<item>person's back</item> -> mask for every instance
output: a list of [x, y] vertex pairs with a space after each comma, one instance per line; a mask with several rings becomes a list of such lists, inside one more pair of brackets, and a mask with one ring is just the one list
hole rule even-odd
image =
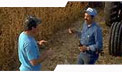
[[21, 63], [20, 70], [25, 71], [29, 70], [30, 72], [30, 70], [33, 71], [40, 70], [41, 66], [41, 64], [35, 65], [37, 66], [32, 66], [29, 61], [30, 60], [34, 59], [38, 59], [40, 55], [37, 44], [34, 38], [30, 36], [29, 36], [23, 32], [22, 32], [19, 37], [19, 44], [18, 42], [19, 47], [18, 51], [19, 55], [19, 59]]
[[[39, 48], [38, 46], [39, 45], [41, 46], [43, 43], [48, 42], [44, 40], [36, 41], [34, 37], [37, 32], [38, 32], [38, 27], [37, 29], [38, 24], [42, 23], [40, 22], [42, 21], [34, 16], [27, 16], [27, 18], [25, 20], [24, 25], [24, 29], [22, 33], [20, 34], [18, 44], [18, 52], [19, 60], [21, 64], [19, 70], [22, 71], [40, 71], [41, 69], [41, 63], [50, 56], [52, 55], [53, 51], [51, 49], [47, 50], [41, 54], [40, 55]], [[37, 44], [38, 43], [38, 45]]]

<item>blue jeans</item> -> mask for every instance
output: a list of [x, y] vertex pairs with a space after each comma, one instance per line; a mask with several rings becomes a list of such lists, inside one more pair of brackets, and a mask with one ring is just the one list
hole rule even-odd
[[78, 64], [95, 64], [95, 63], [99, 56], [99, 54], [91, 54], [87, 52], [80, 52], [79, 56], [78, 57]]

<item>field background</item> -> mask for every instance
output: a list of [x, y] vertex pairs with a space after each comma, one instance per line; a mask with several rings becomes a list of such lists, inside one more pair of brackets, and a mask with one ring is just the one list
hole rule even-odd
[[29, 15], [33, 15], [37, 16], [37, 17], [42, 19], [42, 24], [39, 28], [39, 33], [37, 33], [36, 38], [37, 40], [44, 39], [48, 40], [51, 36], [55, 35], [55, 33], [62, 30], [67, 28], [72, 25], [73, 22], [77, 21], [78, 18], [82, 17], [83, 14], [80, 13], [82, 13], [84, 8], [88, 3], [84, 2], [68, 2], [67, 6], [64, 8], [59, 7], [55, 8], [23, 8], [0, 8], [0, 70], [17, 70], [20, 64], [18, 60], [18, 53], [17, 49], [18, 43], [17, 45], [18, 39], [19, 34], [23, 31], [23, 22], [26, 16]]
[[[39, 40], [44, 39], [48, 41], [48, 43], [44, 46], [41, 47], [41, 53], [45, 51], [45, 48], [52, 48], [54, 51], [54, 55], [50, 58], [46, 60], [42, 63], [42, 70], [54, 70], [57, 64], [77, 64], [77, 57], [80, 52], [77, 48], [78, 46], [78, 38], [74, 35], [72, 35], [68, 34], [68, 28], [70, 28], [75, 29], [80, 31], [84, 20], [83, 18], [84, 14], [84, 8], [89, 4], [86, 2], [68, 2], [65, 8], [58, 7], [54, 7], [42, 8], [44, 7], [38, 8], [28, 8], [23, 7], [21, 8], [0, 8], [0, 72], [1, 70], [10, 71], [14, 71], [19, 69], [20, 63], [18, 59], [18, 39], [19, 35], [23, 30], [23, 22], [26, 16], [29, 15], [34, 15], [42, 19], [42, 23], [39, 27], [39, 31], [38, 32], [35, 36], [36, 36], [36, 40]], [[103, 50], [104, 54], [102, 55], [100, 55], [100, 57], [96, 63], [97, 64], [122, 64], [122, 57], [114, 57], [109, 55], [108, 50], [109, 33], [110, 27], [107, 27], [105, 24], [104, 13], [104, 3], [102, 3], [103, 5], [101, 6], [97, 6], [98, 3], [97, 2], [95, 7], [98, 12], [98, 14], [96, 18], [96, 22], [101, 26], [103, 33], [103, 41], [104, 45], [103, 46]]]

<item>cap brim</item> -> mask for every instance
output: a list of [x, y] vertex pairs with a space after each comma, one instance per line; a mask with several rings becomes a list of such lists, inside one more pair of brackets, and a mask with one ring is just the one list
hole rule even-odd
[[38, 19], [36, 18], [34, 19], [37, 24], [41, 24], [42, 23], [41, 19]]

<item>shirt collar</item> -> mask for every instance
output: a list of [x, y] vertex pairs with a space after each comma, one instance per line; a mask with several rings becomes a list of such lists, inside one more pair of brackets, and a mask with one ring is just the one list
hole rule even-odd
[[89, 28], [95, 25], [95, 22], [91, 22], [93, 23], [86, 26]]
[[88, 28], [91, 27], [92, 24], [86, 25], [88, 26]]

